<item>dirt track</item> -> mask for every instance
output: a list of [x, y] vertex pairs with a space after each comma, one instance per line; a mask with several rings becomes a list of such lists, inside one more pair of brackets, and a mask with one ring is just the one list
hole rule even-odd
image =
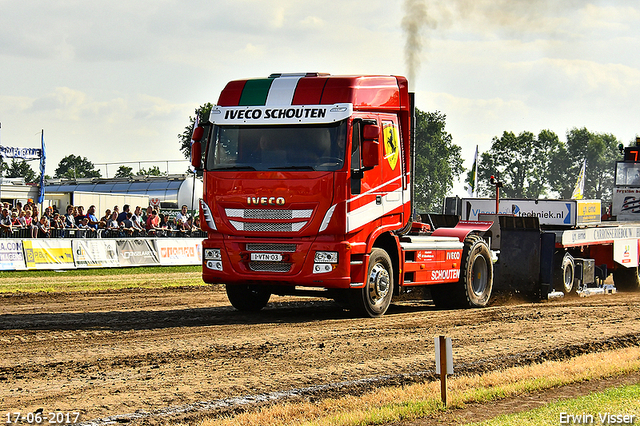
[[405, 302], [393, 305], [381, 319], [357, 319], [328, 301], [273, 297], [268, 307], [258, 314], [244, 314], [232, 310], [221, 286], [178, 289], [0, 296], [0, 416], [9, 411], [81, 411], [81, 421], [145, 410], [153, 410], [244, 395], [252, 395], [387, 375], [390, 381], [414, 380], [405, 375], [433, 370], [433, 337], [442, 334], [454, 338], [454, 361], [459, 372], [487, 369], [618, 346], [640, 345], [640, 292], [535, 303], [508, 303], [479, 310], [437, 311], [429, 302]]

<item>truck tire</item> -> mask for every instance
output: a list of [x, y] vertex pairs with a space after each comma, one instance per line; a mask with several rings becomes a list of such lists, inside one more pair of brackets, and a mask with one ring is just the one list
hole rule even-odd
[[563, 292], [566, 296], [575, 295], [577, 294], [575, 282], [575, 262], [573, 258], [569, 253], [565, 253], [561, 261], [554, 270], [554, 290]]
[[464, 306], [472, 308], [486, 307], [489, 303], [492, 294], [493, 280], [493, 264], [489, 248], [486, 242], [478, 235], [470, 235], [465, 239], [462, 259], [461, 276], [457, 286], [462, 294], [461, 300]]
[[429, 286], [434, 304], [439, 309], [464, 308], [476, 308], [488, 306], [492, 294], [493, 282], [493, 265], [489, 249], [485, 241], [479, 235], [469, 235], [465, 240], [463, 249], [460, 280], [456, 283], [448, 283]]
[[386, 251], [378, 248], [374, 248], [369, 258], [368, 269], [364, 288], [351, 290], [350, 299], [350, 306], [352, 311], [360, 315], [373, 318], [382, 316], [387, 310], [393, 297], [394, 281], [393, 269], [391, 260]]
[[269, 301], [271, 293], [267, 291], [259, 286], [249, 285], [226, 285], [226, 292], [229, 300], [233, 307], [240, 311], [249, 312], [255, 312], [261, 310]]
[[636, 291], [640, 290], [640, 278], [638, 274], [638, 267], [630, 268], [619, 266], [613, 271], [613, 279], [617, 290], [624, 291]]

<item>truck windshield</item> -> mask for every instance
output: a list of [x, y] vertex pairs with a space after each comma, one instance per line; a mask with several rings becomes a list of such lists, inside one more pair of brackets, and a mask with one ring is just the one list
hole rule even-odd
[[640, 187], [640, 163], [622, 162], [616, 162], [616, 186], [629, 186]]
[[346, 119], [336, 123], [316, 125], [215, 126], [206, 157], [206, 170], [305, 170], [332, 171], [342, 169], [345, 157], [345, 146], [347, 126]]

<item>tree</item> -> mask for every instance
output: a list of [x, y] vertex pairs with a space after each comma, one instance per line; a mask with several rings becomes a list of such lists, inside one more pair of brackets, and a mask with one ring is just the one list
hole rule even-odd
[[133, 176], [132, 167], [121, 165], [116, 172], [114, 177], [117, 178], [126, 178], [131, 177]]
[[586, 158], [586, 167], [584, 193], [584, 198], [591, 199], [600, 199], [605, 203], [611, 202], [615, 171], [615, 162], [621, 158], [617, 147], [620, 142], [611, 134], [593, 133], [584, 128], [574, 128], [567, 133], [567, 152], [571, 162], [571, 174], [573, 178], [568, 182], [572, 189], [576, 182], [580, 168]]
[[453, 186], [454, 180], [458, 178], [464, 170], [460, 154], [462, 149], [457, 145], [453, 144], [451, 135], [445, 131], [445, 125], [446, 115], [439, 112], [423, 112], [416, 108], [415, 153], [414, 194], [414, 208], [419, 212], [440, 212], [444, 198]]
[[167, 174], [165, 173], [160, 171], [159, 167], [158, 166], [154, 166], [147, 169], [142, 168], [135, 174], [138, 176], [163, 176]]
[[548, 130], [544, 130], [537, 136], [530, 132], [525, 131], [516, 136], [513, 132], [504, 132], [500, 138], [494, 137], [489, 151], [482, 153], [478, 168], [478, 181], [479, 193], [485, 196], [492, 196], [494, 190], [489, 181], [492, 175], [496, 176], [503, 184], [501, 191], [505, 197], [514, 198], [539, 198], [547, 194], [550, 188], [549, 183], [550, 177], [549, 166], [551, 153], [560, 149], [560, 143], [556, 135]]
[[54, 177], [59, 178], [67, 178], [71, 179], [80, 178], [84, 178], [101, 177], [101, 172], [95, 168], [94, 164], [85, 157], [76, 156], [71, 154], [62, 159], [59, 163], [55, 171]]
[[210, 103], [206, 103], [195, 110], [193, 117], [189, 116], [189, 125], [185, 127], [183, 133], [178, 135], [180, 146], [180, 150], [183, 154], [186, 159], [190, 159], [191, 147], [191, 139], [196, 119], [198, 117], [199, 122], [209, 121], [209, 115], [214, 105]]
[[26, 183], [34, 183], [38, 182], [38, 177], [29, 164], [24, 160], [17, 161], [12, 158], [11, 163], [5, 170], [5, 176], [9, 178], [17, 178], [22, 177]]

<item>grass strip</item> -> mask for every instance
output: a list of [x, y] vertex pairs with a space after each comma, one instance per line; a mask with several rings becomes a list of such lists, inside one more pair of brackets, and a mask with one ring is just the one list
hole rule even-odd
[[509, 426], [513, 425], [526, 426], [555, 426], [559, 424], [596, 424], [600, 425], [615, 424], [638, 424], [640, 420], [640, 384], [608, 389], [604, 391], [590, 394], [585, 396], [552, 403], [536, 409], [515, 414], [504, 415], [482, 422], [468, 424], [467, 426]]
[[201, 266], [176, 266], [174, 267], [149, 267], [85, 269], [54, 271], [50, 270], [42, 271], [6, 271], [0, 272], [0, 294], [17, 293], [102, 291], [132, 288], [160, 288], [204, 285]]
[[[349, 395], [338, 398], [329, 398], [314, 402], [289, 402], [266, 407], [254, 412], [247, 412], [227, 417], [204, 419], [199, 426], [256, 425], [279, 425], [302, 424], [318, 426], [334, 426], [373, 425], [434, 416], [445, 409], [440, 400], [440, 382], [431, 382], [398, 387], [382, 387], [358, 397]], [[468, 403], [483, 403], [578, 382], [626, 374], [640, 370], [640, 348], [635, 347], [605, 352], [582, 355], [565, 361], [549, 361], [538, 364], [510, 368], [479, 375], [455, 377], [449, 380], [449, 408], [461, 408]]]

